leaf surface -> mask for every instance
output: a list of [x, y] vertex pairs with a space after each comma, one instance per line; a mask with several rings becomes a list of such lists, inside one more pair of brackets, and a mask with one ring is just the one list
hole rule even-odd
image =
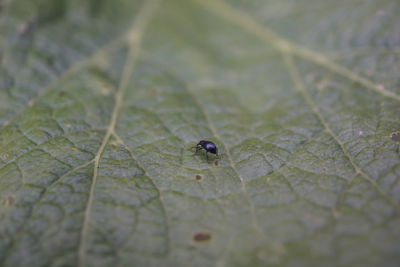
[[[15, 0], [3, 3], [1, 20], [0, 121], [0, 262], [3, 266], [299, 266], [396, 266], [400, 259], [400, 162], [398, 141], [391, 136], [400, 129], [399, 49], [400, 41], [400, 6], [396, 0], [370, 1], [351, 0], [329, 1], [303, 0], [263, 1], [163, 0], [132, 1], [120, 0], [85, 1]], [[207, 160], [203, 153], [194, 154], [188, 150], [203, 138], [217, 143], [222, 158]]]

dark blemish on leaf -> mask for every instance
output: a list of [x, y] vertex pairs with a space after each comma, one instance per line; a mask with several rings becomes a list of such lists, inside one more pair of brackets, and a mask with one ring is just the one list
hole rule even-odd
[[400, 143], [400, 132], [395, 132], [391, 134], [390, 138], [394, 141]]
[[202, 178], [202, 176], [198, 175], [196, 175], [196, 180], [201, 180]]
[[212, 237], [210, 233], [200, 232], [198, 233], [197, 233], [193, 236], [193, 240], [196, 242], [205, 242], [211, 240], [211, 236]]
[[218, 166], [219, 165], [219, 161], [217, 160], [215, 160], [214, 163], [215, 166]]

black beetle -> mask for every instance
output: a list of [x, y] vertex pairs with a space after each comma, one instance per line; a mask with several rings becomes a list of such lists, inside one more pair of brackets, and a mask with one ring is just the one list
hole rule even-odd
[[192, 148], [196, 148], [196, 153], [200, 150], [204, 149], [206, 152], [206, 156], [208, 160], [208, 153], [215, 154], [218, 158], [218, 149], [216, 145], [213, 142], [205, 140], [201, 140], [195, 147]]

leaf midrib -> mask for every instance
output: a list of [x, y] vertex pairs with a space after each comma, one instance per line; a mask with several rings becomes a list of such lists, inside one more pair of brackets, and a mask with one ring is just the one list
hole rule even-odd
[[87, 235], [88, 237], [91, 215], [91, 211], [93, 204], [100, 160], [108, 141], [115, 131], [117, 120], [123, 101], [129, 79], [132, 75], [137, 58], [140, 52], [141, 46], [142, 36], [147, 25], [150, 19], [154, 14], [158, 5], [161, 0], [147, 0], [142, 6], [128, 33], [127, 38], [128, 53], [115, 97], [114, 107], [112, 112], [110, 121], [107, 130], [100, 147], [96, 154], [94, 161], [94, 170], [90, 188], [89, 195], [85, 210], [78, 248], [78, 266], [86, 266]]

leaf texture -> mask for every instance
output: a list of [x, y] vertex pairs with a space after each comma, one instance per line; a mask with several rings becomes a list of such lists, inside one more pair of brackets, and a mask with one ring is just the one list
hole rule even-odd
[[[391, 136], [400, 129], [399, 49], [400, 43], [400, 6], [397, 0], [281, 1], [147, 0], [143, 1], [111, 0], [92, 1], [11, 0], [3, 2], [1, 11], [0, 124], [0, 266], [397, 266], [400, 259], [400, 170], [399, 144]], [[222, 158], [207, 161], [203, 153], [195, 155], [188, 150], [201, 139], [212, 140], [219, 148]]]

